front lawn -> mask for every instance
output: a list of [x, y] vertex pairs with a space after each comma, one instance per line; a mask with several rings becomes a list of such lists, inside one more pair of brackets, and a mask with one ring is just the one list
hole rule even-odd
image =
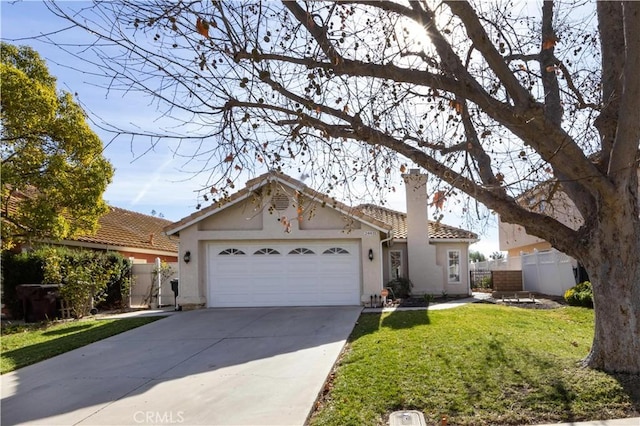
[[103, 320], [90, 319], [78, 321], [20, 325], [6, 327], [2, 329], [0, 364], [0, 374], [6, 373], [103, 339], [152, 322], [163, 317], [141, 317], [134, 318]]
[[593, 334], [593, 310], [570, 307], [552, 310], [532, 310], [483, 304], [477, 304], [449, 310], [400, 312], [385, 314], [362, 314], [351, 336], [348, 345], [310, 421], [311, 425], [388, 425], [388, 416], [392, 411], [413, 409], [424, 412], [428, 424], [439, 424], [444, 415], [450, 425], [514, 425], [617, 418], [638, 415], [638, 400], [630, 397], [629, 390], [640, 387], [640, 377], [613, 377], [603, 373], [581, 368], [578, 362], [588, 354]]

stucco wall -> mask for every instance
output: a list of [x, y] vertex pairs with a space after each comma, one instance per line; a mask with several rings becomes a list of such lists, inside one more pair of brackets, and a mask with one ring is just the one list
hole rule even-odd
[[[468, 263], [469, 265], [468, 250], [468, 243], [450, 243], [444, 242], [436, 244], [437, 258], [437, 264], [442, 267], [442, 277], [443, 287], [441, 291], [443, 291], [450, 295], [465, 295], [470, 294], [469, 274]], [[460, 282], [450, 282], [448, 278], [448, 250], [460, 250]]]
[[[255, 199], [250, 198], [236, 203], [180, 231], [180, 260], [188, 249], [191, 253], [191, 261], [186, 265], [182, 259], [180, 266], [180, 289], [179, 304], [191, 307], [206, 305], [207, 289], [207, 245], [213, 241], [241, 241], [264, 240], [277, 241], [300, 240], [347, 240], [359, 242], [360, 251], [361, 280], [360, 284], [362, 302], [368, 301], [371, 294], [379, 294], [382, 288], [382, 265], [383, 257], [380, 252], [380, 242], [386, 235], [375, 228], [361, 222], [348, 220], [345, 214], [328, 206], [316, 208], [311, 216], [305, 215], [311, 205], [307, 203], [301, 219], [295, 197], [286, 209], [275, 210], [263, 202], [256, 204]], [[374, 253], [373, 260], [369, 259], [369, 249]]]

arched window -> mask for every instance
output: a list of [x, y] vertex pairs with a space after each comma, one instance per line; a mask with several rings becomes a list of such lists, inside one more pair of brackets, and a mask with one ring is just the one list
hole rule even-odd
[[229, 256], [238, 255], [244, 255], [246, 254], [242, 251], [238, 249], [233, 248], [229, 248], [220, 252], [219, 255], [231, 255]]
[[276, 255], [280, 254], [280, 252], [274, 249], [270, 248], [263, 248], [254, 252], [254, 255]]
[[348, 253], [350, 252], [345, 249], [338, 247], [332, 247], [334, 248], [330, 248], [324, 251], [323, 254], [331, 255], [332, 254], [350, 254]]
[[313, 251], [307, 248], [297, 248], [292, 250], [288, 253], [291, 255], [310, 255], [315, 254]]

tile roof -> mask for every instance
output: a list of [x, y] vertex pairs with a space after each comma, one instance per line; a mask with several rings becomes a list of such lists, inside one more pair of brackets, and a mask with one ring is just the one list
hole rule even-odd
[[[115, 207], [109, 206], [109, 211], [98, 220], [98, 229], [95, 235], [84, 235], [67, 240], [103, 245], [131, 248], [137, 248], [157, 251], [174, 252], [177, 256], [179, 238], [167, 236], [162, 230], [173, 222], [169, 220]], [[15, 214], [21, 201], [35, 195], [37, 191], [34, 187], [28, 187], [13, 192], [9, 198], [7, 209], [10, 214]]]
[[99, 219], [99, 229], [95, 235], [86, 235], [74, 238], [75, 241], [124, 247], [173, 252], [178, 253], [178, 239], [165, 235], [162, 229], [173, 222], [168, 220], [131, 211], [116, 207], [109, 206], [109, 212]]
[[[395, 239], [407, 239], [407, 224], [406, 222], [407, 214], [371, 204], [364, 204], [357, 207], [364, 213], [392, 226]], [[429, 236], [431, 239], [442, 240], [454, 239], [459, 240], [478, 240], [477, 234], [469, 231], [433, 221], [429, 221]]]

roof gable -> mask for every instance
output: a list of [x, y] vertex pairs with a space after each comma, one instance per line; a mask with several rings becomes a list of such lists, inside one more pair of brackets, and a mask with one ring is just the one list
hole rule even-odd
[[367, 224], [381, 231], [387, 232], [391, 230], [390, 225], [374, 217], [370, 216], [361, 210], [344, 204], [326, 195], [307, 187], [304, 183], [284, 174], [276, 172], [269, 172], [248, 181], [247, 180], [246, 186], [237, 192], [219, 201], [176, 222], [165, 227], [164, 231], [169, 235], [178, 233], [182, 230], [235, 204], [250, 197], [257, 191], [263, 187], [274, 182], [283, 185], [331, 208], [338, 211], [347, 216]]

